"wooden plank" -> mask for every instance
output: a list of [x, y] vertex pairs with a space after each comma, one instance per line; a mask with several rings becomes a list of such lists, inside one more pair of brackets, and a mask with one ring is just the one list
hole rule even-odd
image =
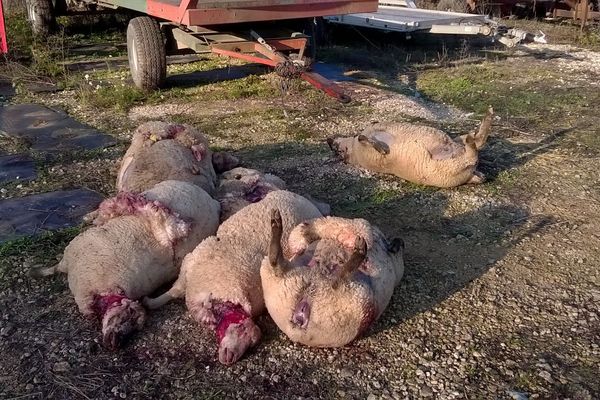
[[306, 5], [326, 3], [332, 3], [339, 2], [339, 0], [317, 0], [319, 1], [311, 0], [199, 0], [196, 5], [196, 9], [226, 8], [241, 8], [260, 7], [283, 6], [295, 5], [302, 4]]
[[233, 23], [280, 20], [346, 14], [376, 12], [377, 8], [377, 1], [355, 1], [353, 2], [319, 3], [310, 5], [300, 4], [285, 6], [257, 7], [242, 9], [223, 9], [219, 8], [211, 9], [196, 9], [188, 10], [183, 19], [182, 23], [186, 25], [197, 25], [206, 26]]

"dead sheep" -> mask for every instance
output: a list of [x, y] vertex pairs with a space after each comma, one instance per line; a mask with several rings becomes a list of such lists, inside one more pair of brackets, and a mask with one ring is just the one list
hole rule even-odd
[[220, 171], [237, 166], [238, 159], [226, 153], [214, 153], [210, 150], [208, 141], [200, 131], [188, 125], [174, 124], [156, 121], [152, 121], [140, 125], [134, 133], [131, 144], [123, 158], [117, 178], [117, 189], [126, 191], [139, 192], [149, 189], [157, 183], [168, 180], [178, 180], [192, 183], [202, 188], [210, 194], [214, 191], [216, 183], [216, 169]]
[[284, 190], [286, 186], [285, 182], [277, 176], [248, 168], [238, 167], [225, 172], [221, 175], [219, 185], [216, 191], [215, 198], [221, 203], [221, 220], [225, 221], [232, 215], [248, 205], [260, 201], [269, 193], [276, 190]]
[[[238, 167], [223, 173], [220, 177], [220, 181], [215, 196], [219, 201], [221, 205], [221, 220], [225, 221], [232, 215], [248, 205], [260, 201], [269, 193], [276, 190], [286, 190], [286, 184], [283, 180], [275, 175], [248, 168]], [[330, 209], [328, 204], [316, 200], [307, 194], [301, 194], [314, 204], [323, 215], [329, 215]]]
[[282, 218], [282, 237], [286, 239], [293, 227], [306, 220], [321, 216], [318, 210], [310, 201], [299, 195], [286, 191], [279, 190], [268, 193], [262, 201], [248, 205], [231, 217], [220, 226], [215, 236], [206, 239], [190, 254], [184, 258], [179, 278], [170, 290], [155, 299], [145, 299], [144, 304], [150, 308], [157, 308], [175, 298], [185, 297], [187, 307], [192, 317], [198, 322], [209, 326], [216, 331], [218, 343], [218, 358], [221, 363], [229, 365], [238, 360], [248, 348], [256, 345], [260, 339], [261, 331], [252, 319], [264, 312], [264, 303], [259, 271], [262, 260], [267, 253], [271, 234], [270, 221], [270, 211], [275, 208], [280, 211]]
[[355, 137], [328, 139], [329, 146], [344, 162], [376, 172], [393, 174], [408, 181], [420, 184], [445, 188], [458, 186], [464, 184], [478, 184], [485, 181], [484, 175], [476, 170], [479, 150], [484, 146], [490, 133], [494, 110], [490, 107], [480, 126], [478, 131], [463, 135], [453, 140], [444, 132], [435, 128], [405, 123], [378, 124], [368, 128], [361, 134]]
[[142, 194], [122, 193], [101, 203], [93, 226], [76, 236], [65, 249], [62, 260], [54, 267], [32, 271], [33, 276], [45, 276], [60, 272], [68, 274], [69, 287], [82, 314], [91, 317], [99, 317], [102, 323], [103, 342], [107, 348], [116, 348], [132, 332], [141, 328], [144, 322], [146, 313], [138, 299], [151, 293], [159, 287], [173, 280], [178, 276], [180, 263], [184, 256], [191, 251], [205, 238], [214, 234], [218, 228], [219, 216], [219, 204], [201, 188], [189, 183], [177, 181], [164, 181]]
[[[315, 347], [338, 347], [346, 345], [362, 334], [385, 310], [404, 271], [404, 244], [401, 239], [387, 240], [381, 231], [363, 219], [347, 219], [335, 217], [325, 217], [302, 223], [291, 232], [287, 240], [282, 234], [281, 218], [275, 211], [271, 221], [272, 233], [268, 256], [263, 260], [260, 272], [266, 307], [274, 322], [292, 341]], [[288, 249], [293, 256], [286, 258], [283, 249]]]

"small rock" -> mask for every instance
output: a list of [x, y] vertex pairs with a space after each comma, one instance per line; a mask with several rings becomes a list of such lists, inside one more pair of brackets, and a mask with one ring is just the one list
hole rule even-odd
[[381, 388], [381, 384], [379, 382], [375, 381], [373, 381], [372, 384], [374, 388], [379, 389]]
[[70, 370], [70, 365], [68, 362], [64, 361], [62, 362], [58, 362], [53, 365], [53, 371], [56, 372], [66, 372]]
[[352, 371], [346, 368], [344, 368], [340, 371], [340, 375], [343, 379], [344, 378], [352, 377], [353, 375]]
[[379, 398], [376, 395], [371, 393], [371, 394], [368, 395], [367, 400], [376, 400]]
[[553, 380], [550, 373], [547, 371], [542, 371], [538, 373], [538, 377], [539, 376], [543, 379], [550, 383], [553, 383]]
[[14, 326], [12, 323], [8, 323], [5, 327], [0, 330], [0, 336], [5, 337], [9, 336], [13, 331], [14, 330]]
[[514, 400], [528, 400], [528, 394], [523, 392], [519, 392], [514, 390], [507, 390], [507, 394]]
[[27, 384], [25, 388], [28, 392], [29, 391], [33, 390], [34, 386], [33, 384]]
[[427, 386], [423, 386], [421, 389], [420, 393], [422, 397], [432, 397], [434, 394], [433, 390], [429, 387]]

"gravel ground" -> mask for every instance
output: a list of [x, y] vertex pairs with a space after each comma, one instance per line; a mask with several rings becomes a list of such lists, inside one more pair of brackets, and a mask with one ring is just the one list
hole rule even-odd
[[[148, 399], [418, 399], [600, 399], [600, 233], [600, 178], [597, 172], [600, 155], [597, 107], [578, 117], [584, 124], [550, 147], [542, 141], [552, 134], [553, 124], [536, 122], [534, 133], [496, 128], [480, 163], [491, 180], [483, 185], [437, 190], [347, 167], [332, 159], [323, 139], [328, 136], [352, 133], [375, 121], [406, 119], [450, 127], [454, 133], [464, 133], [478, 125], [468, 112], [454, 107], [354, 83], [344, 83], [357, 101], [346, 107], [305, 88], [286, 98], [271, 100], [253, 96], [239, 100], [204, 101], [198, 97], [131, 108], [126, 114], [79, 104], [74, 91], [36, 95], [27, 99], [62, 107], [85, 122], [115, 135], [124, 143], [99, 154], [65, 158], [42, 166], [37, 182], [3, 185], [2, 197], [12, 197], [82, 184], [106, 195], [113, 193], [114, 171], [134, 125], [151, 118], [171, 118], [196, 124], [205, 130], [213, 145], [231, 149], [248, 165], [278, 174], [296, 191], [312, 195], [331, 204], [335, 215], [368, 218], [390, 236], [402, 236], [407, 244], [406, 273], [385, 313], [363, 338], [341, 349], [312, 349], [290, 343], [266, 315], [258, 319], [265, 336], [259, 346], [230, 368], [218, 364], [213, 334], [197, 326], [187, 315], [183, 302], [176, 302], [150, 314], [147, 324], [121, 351], [109, 352], [99, 344], [97, 321], [86, 320], [78, 313], [63, 276], [34, 281], [26, 275], [31, 268], [53, 263], [76, 232], [67, 232], [0, 246], [0, 399]], [[575, 80], [596, 76], [575, 57], [552, 58], [551, 62], [568, 67]], [[526, 55], [497, 64], [548, 68], [547, 58]], [[585, 58], [594, 65], [599, 53], [588, 52]]]

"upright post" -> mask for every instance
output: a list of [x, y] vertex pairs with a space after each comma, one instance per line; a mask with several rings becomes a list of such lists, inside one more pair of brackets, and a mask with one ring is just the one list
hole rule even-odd
[[6, 33], [4, 17], [3, 9], [2, 0], [0, 0], [0, 54], [4, 54], [8, 52], [8, 47]]

